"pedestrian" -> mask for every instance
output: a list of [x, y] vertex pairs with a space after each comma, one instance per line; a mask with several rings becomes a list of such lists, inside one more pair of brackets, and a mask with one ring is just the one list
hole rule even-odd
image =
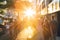
[[52, 39], [56, 40], [57, 28], [57, 22], [55, 20], [54, 16], [52, 16], [52, 19], [50, 23], [50, 27]]

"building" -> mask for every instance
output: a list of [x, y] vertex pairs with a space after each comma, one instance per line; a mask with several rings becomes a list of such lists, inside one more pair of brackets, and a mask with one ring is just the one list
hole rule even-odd
[[60, 0], [37, 0], [36, 4], [37, 2], [37, 13], [38, 13], [43, 16], [44, 16], [44, 21], [47, 17], [47, 19], [49, 22], [52, 21], [52, 16], [54, 16], [54, 20], [58, 23], [57, 30], [58, 28], [57, 33], [57, 35], [60, 36], [60, 30], [59, 32], [60, 26], [60, 20], [59, 22], [60, 18], [60, 13], [59, 15], [60, 11]]
[[[51, 13], [55, 12], [60, 11], [60, 0], [44, 0], [42, 1], [41, 1], [39, 6], [40, 6], [41, 11], [41, 15], [50, 14]], [[40, 0], [38, 0], [38, 1], [39, 1]], [[38, 3], [38, 2], [37, 1], [37, 3]], [[44, 13], [45, 14], [43, 14], [43, 13]]]

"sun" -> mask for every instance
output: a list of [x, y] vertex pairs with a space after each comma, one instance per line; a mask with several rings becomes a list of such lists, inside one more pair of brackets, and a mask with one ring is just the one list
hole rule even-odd
[[33, 17], [35, 15], [35, 11], [32, 9], [30, 8], [25, 11], [25, 16], [29, 17]]

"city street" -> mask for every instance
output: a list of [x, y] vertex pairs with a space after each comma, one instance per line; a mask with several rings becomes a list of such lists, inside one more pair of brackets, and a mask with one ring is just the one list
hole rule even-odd
[[0, 0], [0, 40], [60, 40], [60, 0]]

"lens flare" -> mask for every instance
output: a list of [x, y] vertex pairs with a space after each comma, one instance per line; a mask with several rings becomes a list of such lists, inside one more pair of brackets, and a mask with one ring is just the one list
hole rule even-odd
[[34, 17], [34, 16], [36, 12], [32, 9], [31, 8], [27, 9], [24, 13], [25, 13], [25, 16], [29, 17], [27, 18], [33, 17]]

